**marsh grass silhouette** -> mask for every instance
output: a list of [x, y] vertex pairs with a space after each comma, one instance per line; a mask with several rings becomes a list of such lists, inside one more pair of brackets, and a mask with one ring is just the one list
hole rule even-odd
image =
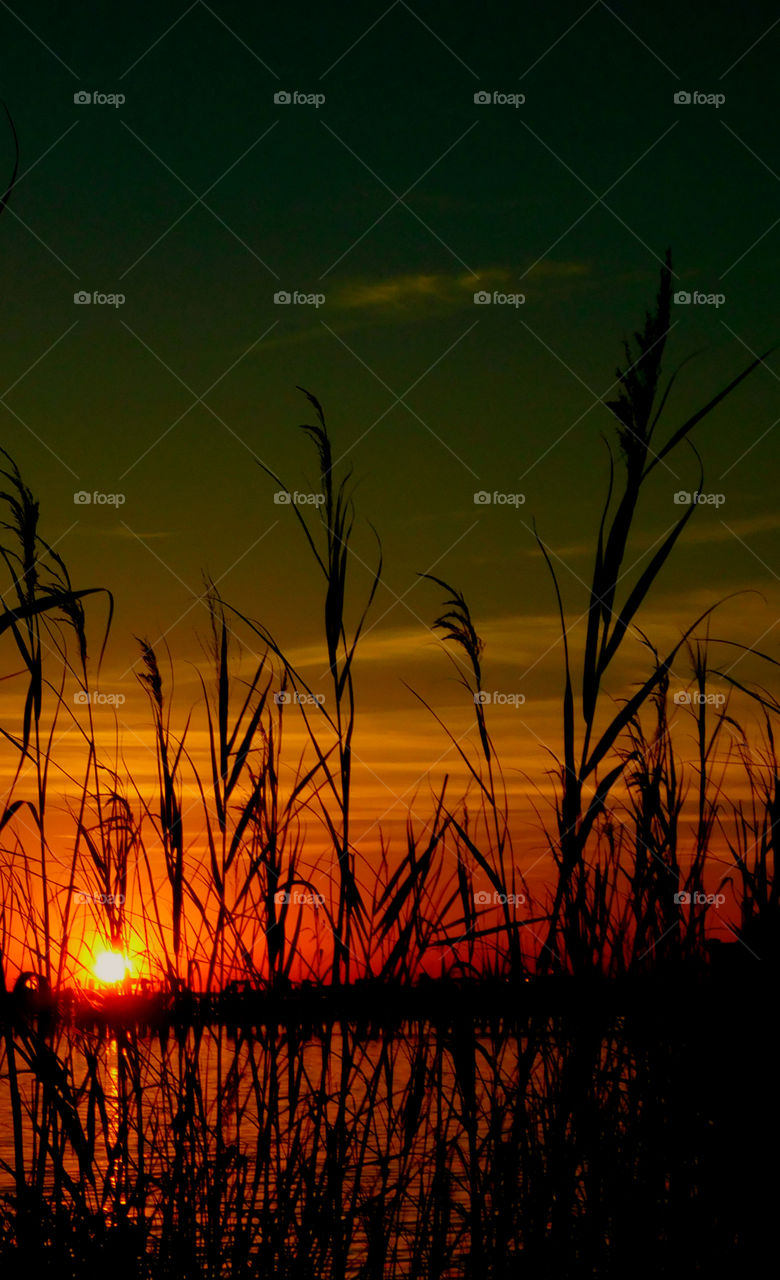
[[[740, 738], [749, 801], [731, 803], [730, 841], [741, 941], [762, 959], [749, 973], [720, 959], [708, 967], [706, 906], [699, 905], [723, 799], [712, 762], [731, 712], [697, 704], [698, 792], [693, 846], [680, 827], [685, 787], [667, 716], [668, 674], [679, 653], [688, 653], [701, 694], [713, 670], [698, 617], [663, 658], [647, 643], [648, 671], [637, 690], [603, 721], [604, 680], [694, 509], [687, 510], [618, 605], [618, 584], [644, 484], [654, 467], [757, 366], [753, 363], [655, 448], [655, 430], [669, 390], [660, 391], [661, 358], [668, 330], [670, 263], [656, 303], [618, 380], [618, 445], [596, 543], [581, 682], [575, 687], [562, 593], [541, 536], [561, 620], [564, 669], [557, 803], [549, 841], [557, 872], [548, 900], [534, 899], [516, 864], [506, 786], [480, 692], [484, 651], [466, 598], [443, 580], [428, 578], [446, 597], [434, 624], [451, 647], [475, 715], [475, 749], [456, 743], [473, 795], [451, 801], [444, 783], [422, 831], [409, 818], [404, 852], [387, 848], [369, 865], [351, 841], [354, 662], [381, 571], [381, 550], [354, 630], [347, 627], [349, 551], [355, 524], [348, 476], [337, 477], [323, 409], [307, 392], [317, 423], [303, 428], [318, 452], [323, 503], [314, 528], [293, 508], [322, 577], [325, 647], [334, 703], [300, 706], [310, 754], [285, 775], [283, 733], [288, 708], [270, 697], [272, 686], [313, 692], [266, 627], [210, 590], [213, 679], [202, 678], [206, 761], [190, 749], [190, 717], [179, 731], [155, 647], [139, 642], [158, 770], [156, 795], [105, 762], [90, 710], [79, 720], [64, 697], [68, 679], [90, 688], [85, 603], [97, 589], [74, 589], [64, 564], [38, 533], [38, 507], [10, 459], [4, 471], [2, 554], [13, 598], [0, 617], [22, 660], [27, 685], [18, 728], [1, 728], [15, 763], [1, 821], [3, 867], [0, 912], [0, 1098], [12, 1125], [0, 1222], [3, 1275], [235, 1277], [388, 1278], [657, 1275], [671, 1260], [699, 1272], [728, 1256], [757, 1265], [772, 1201], [756, 1162], [756, 1126], [746, 1126], [738, 1072], [748, 1060], [764, 1135], [779, 1133], [764, 1018], [777, 950], [778, 892], [773, 872], [780, 797], [770, 695], [758, 693], [766, 737], [760, 753]], [[74, 896], [85, 885], [114, 900], [95, 909], [98, 928], [118, 948], [132, 931], [159, 980], [140, 1017], [140, 997], [70, 996], [71, 959], [85, 940], [75, 925]], [[56, 723], [67, 715], [84, 745], [85, 767], [73, 786], [73, 849], [56, 859], [49, 818]], [[329, 949], [305, 956], [301, 920], [278, 895], [316, 886], [301, 840], [314, 815], [324, 831], [332, 865], [314, 868], [328, 890], [318, 916]], [[529, 910], [479, 913], [473, 891], [477, 872], [504, 896], [523, 888]], [[265, 650], [242, 679], [231, 662], [231, 640], [239, 626]], [[687, 909], [673, 900], [681, 887], [692, 896]], [[442, 977], [423, 976], [434, 956]]]

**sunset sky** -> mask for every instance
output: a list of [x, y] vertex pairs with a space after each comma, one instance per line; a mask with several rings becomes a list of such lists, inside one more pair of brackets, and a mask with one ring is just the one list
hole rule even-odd
[[[299, 384], [324, 404], [339, 469], [352, 467], [356, 490], [353, 620], [369, 586], [379, 533], [385, 562], [358, 668], [356, 840], [385, 812], [391, 828], [432, 775], [459, 769], [440, 728], [405, 686], [416, 688], [457, 735], [468, 732], [474, 713], [432, 628], [442, 592], [416, 575], [430, 572], [463, 590], [485, 643], [485, 689], [526, 698], [490, 713], [518, 811], [518, 844], [538, 854], [525, 775], [546, 791], [547, 748], [560, 751], [561, 652], [554, 594], [533, 534], [533, 522], [556, 560], [570, 624], [584, 613], [614, 420], [601, 401], [611, 397], [622, 347], [654, 300], [666, 246], [672, 247], [676, 289], [717, 300], [674, 307], [666, 374], [690, 355], [670, 398], [660, 439], [780, 336], [777, 88], [780, 24], [775, 5], [582, 3], [453, 5], [441, 3], [157, 4], [0, 4], [1, 92], [20, 140], [20, 176], [0, 225], [4, 326], [0, 439], [41, 504], [41, 531], [66, 562], [75, 585], [110, 587], [117, 607], [99, 688], [127, 696], [118, 716], [122, 748], [143, 777], [148, 704], [136, 681], [139, 635], [172, 652], [180, 724], [200, 694], [194, 670], [208, 632], [202, 573], [212, 576], [226, 600], [273, 631], [316, 688], [323, 679], [322, 590], [294, 516], [258, 462], [303, 494], [317, 489], [316, 455], [297, 425], [313, 420]], [[639, 622], [660, 650], [719, 595], [753, 589], [727, 604], [711, 630], [778, 656], [778, 357], [775, 353], [692, 437], [705, 463], [704, 492], [723, 496], [698, 510]], [[697, 460], [686, 448], [657, 470], [641, 513], [630, 570], [679, 517], [675, 493], [697, 488]], [[647, 652], [631, 640], [609, 689], [617, 697], [647, 670]], [[0, 184], [12, 174], [13, 133], [0, 119]], [[19, 721], [19, 688], [10, 680], [0, 696], [5, 725]], [[96, 660], [106, 607], [88, 606]], [[521, 305], [474, 303], [478, 292], [525, 298]], [[78, 292], [125, 298], [121, 305], [73, 302]], [[475, 503], [480, 491], [524, 496], [513, 503]], [[275, 303], [278, 291], [318, 298], [317, 303]], [[77, 504], [79, 491], [123, 500]], [[690, 677], [684, 660], [674, 674], [681, 689]], [[275, 103], [279, 92], [319, 100]], [[721, 99], [675, 103], [678, 93]], [[2, 674], [17, 670], [8, 648]], [[744, 676], [765, 674], [745, 660]]]

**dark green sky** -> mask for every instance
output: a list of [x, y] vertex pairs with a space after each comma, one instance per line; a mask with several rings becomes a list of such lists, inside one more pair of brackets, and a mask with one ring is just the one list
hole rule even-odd
[[[552, 594], [529, 530], [532, 517], [558, 553], [573, 616], [584, 606], [592, 536], [607, 473], [601, 437], [614, 423], [598, 399], [613, 382], [622, 337], [636, 328], [657, 287], [659, 260], [671, 244], [680, 288], [726, 294], [723, 306], [677, 307], [667, 370], [698, 349], [669, 405], [669, 428], [779, 335], [777, 74], [780, 27], [773, 4], [550, 4], [192, 4], [1, 4], [2, 91], [21, 141], [21, 178], [0, 225], [4, 318], [2, 440], [42, 503], [43, 528], [80, 583], [110, 585], [118, 602], [109, 666], [118, 680], [133, 659], [132, 634], [165, 635], [177, 656], [192, 657], [207, 615], [194, 601], [205, 568], [232, 600], [300, 649], [316, 639], [320, 599], [290, 512], [275, 505], [258, 457], [303, 490], [315, 487], [315, 459], [294, 427], [308, 416], [295, 384], [307, 385], [325, 404], [337, 449], [354, 468], [360, 508], [382, 533], [386, 565], [367, 657], [365, 688], [377, 712], [399, 706], [398, 674], [419, 681], [440, 704], [456, 696], [427, 631], [439, 600], [414, 574], [428, 569], [463, 586], [487, 638], [494, 686], [517, 685], [555, 637]], [[687, 547], [652, 601], [655, 623], [668, 635], [699, 601], [746, 584], [765, 591], [731, 613], [746, 640], [755, 640], [777, 617], [777, 356], [695, 437], [706, 464], [705, 490], [725, 493], [724, 507], [698, 511]], [[695, 487], [695, 462], [681, 454], [674, 475], [661, 469], [643, 515], [637, 556], [675, 520], [674, 490]], [[547, 699], [560, 672], [555, 651], [523, 685]], [[474, 490], [524, 492], [523, 508], [475, 507]], [[523, 308], [473, 305], [479, 287], [526, 294]], [[278, 288], [326, 294], [321, 308], [273, 305]], [[125, 494], [121, 510], [73, 504], [79, 489]], [[73, 305], [76, 289], [126, 295], [122, 308]], [[726, 94], [722, 106], [674, 104], [677, 90]], [[474, 92], [526, 93], [524, 106], [474, 104]], [[325, 94], [322, 106], [274, 104], [277, 90]], [[121, 107], [74, 104], [77, 91], [126, 95]], [[2, 126], [0, 158], [10, 173], [12, 135]], [[355, 545], [368, 562], [374, 545], [366, 530]], [[776, 630], [762, 644], [776, 654]]]

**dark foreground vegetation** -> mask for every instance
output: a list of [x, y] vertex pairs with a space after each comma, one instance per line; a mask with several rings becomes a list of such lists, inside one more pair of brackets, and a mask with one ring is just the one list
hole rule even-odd
[[3, 1275], [91, 1276], [264, 1277], [612, 1276], [725, 1272], [724, 1267], [762, 1266], [771, 1244], [775, 1187], [768, 1158], [779, 1135], [768, 991], [668, 984], [617, 1014], [598, 1000], [558, 1012], [524, 1011], [524, 992], [508, 986], [502, 1013], [444, 1000], [438, 1018], [356, 1024], [326, 1019], [314, 1027], [235, 1027], [225, 1035], [212, 1026], [161, 1028], [153, 1035], [116, 1027], [113, 1040], [93, 1030], [41, 1033], [16, 1026], [15, 1039], [23, 1096], [37, 1099], [36, 1136], [46, 1136], [49, 1157], [24, 1123], [26, 1180], [6, 1197], [2, 1248]]
[[[671, 651], [661, 655], [641, 632], [648, 664], [622, 699], [608, 684], [644, 601], [697, 508], [685, 507], [666, 538], [621, 587], [635, 516], [654, 470], [757, 365], [755, 360], [693, 416], [663, 434], [661, 365], [669, 325], [670, 269], [617, 382], [618, 440], [595, 544], [589, 612], [571, 633], [550, 551], [540, 537], [561, 619], [563, 674], [556, 805], [545, 830], [554, 875], [535, 897], [523, 876], [482, 686], [482, 646], [466, 600], [449, 582], [431, 580], [445, 605], [437, 621], [474, 709], [473, 748], [453, 738], [470, 792], [453, 801], [446, 783], [432, 797], [427, 822], [409, 819], [405, 849], [367, 856], [353, 841], [354, 665], [382, 563], [354, 620], [348, 587], [354, 514], [348, 476], [336, 476], [323, 410], [310, 395], [323, 501], [314, 520], [293, 508], [322, 577], [328, 699], [322, 704], [265, 625], [208, 591], [215, 672], [202, 680], [206, 762], [190, 748], [190, 720], [177, 728], [157, 652], [144, 640], [140, 680], [148, 696], [159, 787], [150, 796], [106, 750], [90, 704], [74, 704], [72, 690], [99, 687], [87, 654], [87, 611], [109, 593], [74, 587], [62, 558], [39, 535], [37, 503], [9, 457], [4, 470], [2, 558], [9, 577], [0, 620], [6, 667], [24, 687], [17, 722], [0, 727], [12, 765], [0, 830], [0, 1261], [3, 1276], [241, 1278], [626, 1277], [756, 1267], [768, 1245], [775, 1190], [770, 1153], [779, 1139], [773, 1041], [780, 899], [774, 872], [780, 791], [773, 739], [778, 701], [719, 667], [706, 613], [691, 619]], [[118, 955], [130, 948], [151, 977], [104, 996], [76, 989], [80, 963], [97, 936]], [[669, 684], [686, 663], [697, 699], [686, 711], [696, 735], [694, 818], [682, 817], [689, 784], [672, 737]], [[52, 781], [58, 736], [66, 725], [83, 746], [83, 775], [68, 774], [66, 823]], [[294, 713], [305, 727], [307, 752], [291, 775], [282, 752], [283, 721]], [[729, 700], [707, 700], [713, 676], [759, 718], [743, 731]], [[232, 655], [239, 635], [262, 651], [239, 679]], [[742, 773], [738, 800], [723, 790], [722, 754]], [[311, 867], [304, 838], [315, 823], [327, 853]], [[295, 890], [318, 896], [313, 915], [295, 906]], [[718, 942], [711, 926], [718, 893], [725, 903]], [[273, 692], [312, 695], [294, 707]]]

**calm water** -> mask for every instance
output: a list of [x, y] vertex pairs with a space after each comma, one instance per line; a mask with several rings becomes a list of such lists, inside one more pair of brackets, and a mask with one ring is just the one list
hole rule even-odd
[[[326, 1219], [339, 1212], [349, 1244], [346, 1274], [355, 1273], [380, 1232], [390, 1231], [393, 1263], [402, 1267], [430, 1229], [423, 1216], [446, 1191], [447, 1212], [438, 1225], [443, 1245], [455, 1251], [467, 1219], [476, 1151], [507, 1137], [512, 1120], [511, 1100], [517, 1089], [517, 1045], [510, 1037], [474, 1039], [468, 1055], [460, 1045], [446, 1045], [427, 1027], [391, 1038], [345, 1042], [335, 1029], [330, 1038], [292, 1046], [285, 1040], [231, 1039], [224, 1031], [206, 1030], [198, 1040], [191, 1032], [182, 1043], [149, 1036], [122, 1050], [116, 1041], [60, 1032], [55, 1048], [77, 1088], [76, 1111], [83, 1133], [95, 1136], [91, 1164], [96, 1186], [87, 1186], [73, 1141], [63, 1142], [61, 1167], [110, 1220], [126, 1206], [146, 1220], [153, 1239], [166, 1232], [166, 1213], [194, 1212], [205, 1241], [216, 1226], [225, 1249], [240, 1223], [260, 1235], [275, 1215], [291, 1230], [318, 1212]], [[43, 1091], [28, 1069], [21, 1075], [26, 1173], [29, 1179], [41, 1151], [31, 1116], [43, 1116]], [[13, 1190], [14, 1149], [7, 1062], [3, 1061], [0, 1097], [0, 1192]], [[53, 1161], [46, 1160], [43, 1182], [50, 1195], [56, 1182]]]
[[[112, 1239], [157, 1259], [157, 1275], [228, 1277], [255, 1275], [373, 1280], [479, 1280], [523, 1270], [529, 1277], [577, 1274], [626, 1275], [640, 1250], [644, 1261], [687, 1258], [687, 1268], [702, 1269], [755, 1236], [766, 1192], [738, 1094], [726, 1088], [746, 1054], [753, 1067], [763, 1059], [753, 1020], [746, 1017], [739, 1037], [723, 1040], [716, 1003], [692, 1019], [680, 1016], [666, 1036], [652, 1019], [599, 1019], [586, 1009], [565, 1017], [482, 1034], [467, 1020], [447, 1031], [416, 1023], [371, 1040], [349, 1028], [298, 1042], [290, 1035], [234, 1037], [214, 1028], [178, 1039], [131, 1035], [126, 1043], [60, 1029], [48, 1046], [29, 1037], [19, 1046], [39, 1053], [35, 1077], [28, 1067], [21, 1075], [25, 1175], [82, 1222], [97, 1213]], [[14, 1153], [8, 1063], [0, 1051], [0, 1193], [12, 1191]], [[765, 1122], [771, 1129], [768, 1086], [758, 1084]], [[41, 1126], [58, 1158], [41, 1159]]]

